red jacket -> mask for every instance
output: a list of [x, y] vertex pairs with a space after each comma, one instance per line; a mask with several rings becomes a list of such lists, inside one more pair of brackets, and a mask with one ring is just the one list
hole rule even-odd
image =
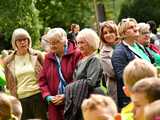
[[[57, 71], [55, 54], [51, 52], [45, 56], [45, 59], [42, 70], [39, 76], [39, 84], [42, 94], [43, 98], [44, 98], [49, 95], [57, 95], [59, 82], [58, 71]], [[63, 76], [67, 83], [68, 83], [72, 82], [73, 78], [73, 73], [78, 62], [81, 57], [80, 51], [76, 48], [74, 47], [72, 43], [69, 43], [68, 52], [67, 54], [62, 57], [61, 62], [61, 67]]]
[[[43, 98], [44, 98], [49, 95], [53, 95], [51, 96], [57, 95], [58, 90], [59, 80], [57, 68], [56, 63], [56, 58], [54, 53], [50, 52], [45, 57], [45, 59], [42, 70], [39, 76], [39, 84], [40, 88]], [[74, 47], [72, 43], [69, 43], [68, 51], [67, 54], [62, 57], [61, 62], [61, 68], [63, 76], [67, 83], [71, 83], [73, 80], [73, 74], [77, 64], [81, 57], [80, 51]], [[51, 103], [51, 104], [48, 105], [48, 116], [49, 120], [64, 120], [64, 114], [63, 116], [64, 109], [64, 105], [59, 105], [57, 106]]]

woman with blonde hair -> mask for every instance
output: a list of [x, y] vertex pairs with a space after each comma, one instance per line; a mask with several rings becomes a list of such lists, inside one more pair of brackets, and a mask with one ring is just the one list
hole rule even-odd
[[100, 52], [100, 56], [102, 61], [103, 70], [105, 78], [106, 83], [108, 88], [108, 92], [109, 96], [111, 96], [117, 103], [117, 85], [115, 75], [111, 61], [111, 59], [114, 49], [115, 45], [119, 43], [118, 36], [118, 28], [115, 22], [110, 20], [108, 21], [103, 22], [101, 26], [100, 33], [101, 40], [103, 44], [102, 48]]
[[132, 47], [132, 45], [134, 45], [136, 40], [137, 40], [139, 33], [136, 20], [132, 18], [125, 18], [127, 19], [122, 19], [120, 23], [118, 25], [119, 38], [122, 40], [120, 44], [116, 46], [115, 50], [114, 51], [111, 59], [113, 67], [117, 81], [117, 88], [118, 106], [119, 110], [125, 106], [129, 103], [130, 99], [124, 94], [123, 89], [124, 84], [122, 76], [123, 75], [123, 71], [126, 65], [135, 58], [140, 56], [137, 55]]
[[77, 39], [76, 37], [78, 48], [79, 48], [82, 55], [82, 59], [79, 61], [76, 69], [74, 75], [74, 80], [71, 84], [67, 85], [65, 95], [65, 109], [64, 114], [65, 120], [81, 120], [83, 119], [82, 115], [81, 108], [82, 101], [86, 98], [88, 98], [91, 93], [93, 93], [94, 89], [100, 86], [100, 81], [102, 78], [103, 69], [99, 58], [97, 57], [96, 52], [98, 48], [99, 44], [99, 38], [95, 31], [91, 30], [93, 29], [86, 28], [82, 30], [81, 30], [77, 36]]
[[42, 119], [46, 119], [46, 110], [44, 102], [43, 103], [42, 98], [38, 84], [38, 76], [40, 69], [41, 71], [41, 66], [43, 62], [42, 56], [39, 51], [34, 50], [31, 48], [32, 42], [31, 38], [29, 34], [26, 30], [22, 28], [17, 28], [19, 29], [15, 29], [12, 35], [12, 41], [11, 39], [13, 49], [15, 51], [4, 59], [5, 71], [6, 78], [7, 82], [7, 87], [12, 95], [18, 98], [20, 101], [22, 105], [23, 112], [22, 116], [22, 120], [29, 119], [39, 118]]

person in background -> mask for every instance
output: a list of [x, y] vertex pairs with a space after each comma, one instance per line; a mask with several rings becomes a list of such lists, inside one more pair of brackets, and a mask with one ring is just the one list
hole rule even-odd
[[48, 27], [46, 28], [45, 28], [43, 36], [41, 38], [41, 46], [43, 50], [43, 51], [45, 55], [48, 51], [49, 53], [50, 48], [49, 44], [46, 38], [47, 34], [47, 32], [52, 28]]
[[160, 120], [160, 100], [157, 100], [153, 102], [148, 105], [144, 108], [144, 116], [145, 120]]
[[157, 48], [158, 47], [160, 50], [160, 39], [157, 34], [157, 26], [155, 21], [153, 20], [149, 20], [151, 21], [147, 21], [147, 24], [151, 25], [150, 26], [150, 33], [151, 43], [155, 44]]
[[77, 45], [80, 50], [81, 54], [82, 54], [82, 58], [78, 63], [74, 73], [74, 77], [73, 82], [66, 86], [65, 97], [65, 107], [64, 114], [65, 120], [83, 120], [81, 108], [82, 101], [86, 98], [88, 98], [90, 94], [94, 93], [94, 90], [98, 87], [100, 86], [100, 81], [102, 80], [103, 70], [100, 59], [98, 57], [96, 54], [97, 50], [98, 49], [100, 40], [96, 32], [89, 28], [85, 28], [79, 32], [76, 38], [77, 42]]
[[126, 65], [131, 61], [137, 57], [139, 57], [135, 52], [133, 48], [132, 47], [137, 39], [139, 34], [137, 26], [137, 23], [135, 19], [131, 18], [125, 18], [127, 19], [122, 19], [118, 26], [118, 29], [120, 37], [118, 38], [122, 39], [122, 42], [116, 46], [116, 47], [113, 53], [111, 60], [115, 74], [117, 81], [117, 89], [118, 103], [118, 107], [119, 111], [130, 102], [130, 100], [124, 93], [122, 87], [123, 89], [124, 84], [122, 76], [123, 75], [123, 71]]
[[84, 120], [117, 120], [115, 119], [114, 119], [118, 112], [117, 107], [114, 101], [111, 97], [101, 95], [93, 94], [87, 99], [84, 99], [81, 106], [82, 111]]
[[144, 110], [145, 106], [157, 100], [160, 100], [160, 79], [156, 77], [149, 77], [151, 78], [146, 78], [139, 80], [141, 81], [136, 82], [132, 89], [132, 92], [131, 99], [134, 105], [133, 114], [134, 112], [134, 120], [144, 120]]
[[100, 35], [101, 40], [103, 44], [102, 49], [100, 51], [100, 57], [102, 61], [103, 70], [105, 78], [106, 83], [108, 88], [108, 91], [109, 97], [110, 95], [117, 104], [117, 81], [115, 77], [115, 75], [111, 61], [111, 59], [114, 49], [115, 45], [119, 43], [119, 41], [117, 37], [118, 37], [118, 28], [115, 22], [110, 20], [111, 21], [106, 21], [101, 24]]
[[32, 42], [31, 38], [29, 34], [25, 29], [21, 28], [16, 28], [18, 29], [15, 29], [12, 35], [12, 39], [11, 41], [14, 52], [12, 53], [4, 59], [5, 73], [7, 82], [6, 86], [10, 93], [12, 95], [19, 99], [22, 105], [23, 112], [22, 116], [22, 120], [38, 118], [46, 120], [46, 106], [42, 98], [38, 84], [38, 75], [42, 67], [43, 61], [42, 55], [41, 55], [40, 51], [35, 50], [31, 48]]
[[48, 119], [51, 120], [64, 120], [64, 114], [63, 116], [64, 110], [64, 94], [66, 85], [72, 82], [73, 80], [73, 73], [75, 69], [77, 64], [81, 57], [81, 53], [80, 52], [71, 42], [67, 40], [67, 35], [63, 28], [54, 28], [50, 30], [49, 30], [46, 37], [48, 41], [50, 46], [50, 50], [49, 53], [47, 53], [45, 58], [42, 70], [39, 76], [39, 84], [41, 91], [41, 93], [44, 99], [48, 104]]
[[150, 59], [152, 64], [153, 64], [157, 67], [160, 67], [160, 54], [157, 54], [159, 53], [154, 50], [156, 49], [151, 49], [154, 47], [150, 47], [150, 32], [149, 30], [150, 26], [148, 24], [144, 23], [140, 23], [138, 24], [139, 30], [140, 35], [139, 36], [137, 42], [139, 46], [139, 48], [140, 48], [147, 54]]
[[76, 45], [77, 44], [76, 41], [76, 35], [77, 37], [79, 30], [80, 32], [80, 26], [77, 24], [71, 24], [70, 30], [68, 34], [67, 35], [67, 39]]

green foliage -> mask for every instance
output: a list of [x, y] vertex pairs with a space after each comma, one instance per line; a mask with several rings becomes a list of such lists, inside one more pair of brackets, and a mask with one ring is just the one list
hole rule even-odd
[[160, 10], [159, 12], [160, 1], [158, 0], [151, 0], [153, 1], [147, 0], [125, 0], [122, 6], [121, 12], [120, 13], [119, 20], [126, 17], [131, 17], [135, 18], [138, 22], [145, 22], [149, 20], [153, 20], [156, 21], [157, 24], [160, 24]]
[[33, 44], [34, 45], [39, 41], [40, 33], [41, 32], [39, 32], [42, 27], [40, 22], [39, 21], [38, 16], [38, 12], [36, 9], [34, 5], [33, 0], [26, 0], [28, 1], [22, 0], [1, 0], [0, 7], [0, 32], [3, 32], [5, 36], [5, 40], [8, 44], [3, 47], [5, 48], [9, 46], [9, 41], [11, 40], [11, 36], [14, 29], [22, 27], [20, 28], [22, 28], [26, 29], [30, 34], [32, 38]]
[[[26, 29], [30, 34], [31, 35], [34, 47], [39, 48], [40, 45], [39, 42], [40, 35], [42, 35], [46, 27], [62, 27], [66, 30], [70, 29], [69, 28], [72, 23], [77, 23], [79, 24], [81, 28], [88, 27], [95, 27], [96, 19], [96, 14], [94, 6], [94, 0], [7, 0], [1, 0], [0, 5], [0, 32], [3, 32], [5, 36], [5, 43], [8, 43], [6, 44], [0, 44], [0, 50], [3, 46], [3, 48], [8, 48], [10, 44], [11, 37], [13, 30], [20, 27]], [[120, 8], [121, 2], [122, 0], [95, 0], [97, 3], [101, 2], [105, 5], [106, 15], [107, 20], [110, 19], [116, 20]]]
[[49, 26], [50, 27], [64, 27], [62, 28], [67, 29], [70, 27], [71, 23], [76, 23], [80, 24], [81, 27], [87, 26], [91, 26], [89, 25], [93, 24], [93, 20], [95, 15], [94, 14], [94, 7], [92, 2], [90, 1], [92, 0], [37, 0], [36, 2], [36, 6], [37, 8], [40, 12], [40, 18], [42, 22], [43, 20], [43, 26], [45, 27]]

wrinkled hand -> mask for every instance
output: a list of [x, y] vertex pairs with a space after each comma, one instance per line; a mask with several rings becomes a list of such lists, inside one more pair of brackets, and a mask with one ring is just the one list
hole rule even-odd
[[59, 105], [64, 103], [64, 94], [62, 94], [54, 96], [54, 100], [53, 98], [52, 103], [56, 104], [54, 105]]

